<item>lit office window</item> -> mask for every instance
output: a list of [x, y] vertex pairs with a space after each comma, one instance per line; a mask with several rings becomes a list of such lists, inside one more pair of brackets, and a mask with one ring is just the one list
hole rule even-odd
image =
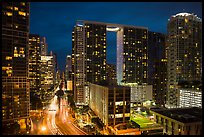
[[19, 7], [14, 7], [14, 11], [15, 9], [17, 12], [18, 8]]
[[14, 47], [14, 57], [18, 57], [18, 54], [17, 47]]
[[17, 12], [20, 14], [18, 15], [26, 16], [26, 13], [21, 11]]
[[6, 12], [7, 17], [8, 16], [12, 16], [12, 13], [10, 12]]
[[6, 60], [12, 60], [12, 57], [8, 56], [6, 56]]

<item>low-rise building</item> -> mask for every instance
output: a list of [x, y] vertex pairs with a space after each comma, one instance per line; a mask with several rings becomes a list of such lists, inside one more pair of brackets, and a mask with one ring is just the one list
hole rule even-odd
[[192, 107], [190, 108], [175, 108], [171, 109], [159, 108], [153, 108], [149, 111], [154, 114], [154, 119], [157, 123], [161, 124], [164, 128], [163, 133], [169, 135], [201, 135], [202, 133], [202, 108]]
[[111, 86], [107, 87], [94, 84], [91, 84], [90, 82], [89, 87], [90, 93], [89, 106], [99, 118], [106, 127], [109, 126], [114, 126], [121, 123], [125, 123], [129, 121], [130, 117], [130, 89], [129, 87], [121, 86]]

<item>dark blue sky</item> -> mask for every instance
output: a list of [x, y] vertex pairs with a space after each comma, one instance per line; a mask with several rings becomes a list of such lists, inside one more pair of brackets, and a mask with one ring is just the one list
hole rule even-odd
[[[48, 51], [52, 51], [57, 53], [58, 64], [60, 69], [64, 70], [65, 65], [65, 61], [67, 54], [71, 54], [72, 41], [71, 38], [72, 30], [75, 24], [76, 20], [88, 20], [95, 21], [128, 25], [141, 26], [147, 27], [151, 31], [166, 33], [167, 27], [167, 22], [171, 15], [174, 15], [181, 12], [195, 13], [198, 17], [202, 17], [202, 2], [31, 2], [30, 17], [30, 33], [34, 34], [38, 34], [47, 38], [48, 47]], [[116, 38], [115, 33], [108, 33], [107, 44], [111, 46], [107, 46], [107, 59], [108, 63], [116, 63]]]

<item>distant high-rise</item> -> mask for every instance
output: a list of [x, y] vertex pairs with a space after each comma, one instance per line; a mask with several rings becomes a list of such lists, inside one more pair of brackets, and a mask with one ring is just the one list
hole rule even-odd
[[57, 54], [52, 52], [53, 51], [50, 51], [50, 55], [53, 56], [53, 60], [54, 72], [53, 71], [54, 79], [54, 83], [55, 83], [59, 82], [57, 80], [57, 76], [56, 78], [58, 67], [57, 58]]
[[46, 38], [45, 37], [41, 37], [41, 41], [40, 39], [41, 43], [40, 41], [41, 45], [41, 55], [44, 56], [48, 55], [48, 46], [46, 42]]
[[[45, 56], [41, 56], [41, 87], [43, 91], [42, 92], [47, 92], [47, 90], [51, 88], [54, 84], [54, 69], [53, 56], [49, 55]], [[45, 93], [41, 93], [43, 94]]]
[[101, 85], [107, 84], [106, 59], [106, 35], [107, 31], [113, 31], [117, 33], [117, 84], [128, 83], [136, 83], [138, 84], [147, 83], [147, 28], [131, 26], [115, 24], [106, 23], [90, 21], [77, 21], [76, 25], [74, 28], [72, 35], [72, 61], [73, 85], [74, 95], [75, 101], [83, 103], [84, 86], [87, 84], [86, 82], [97, 84], [103, 84]]
[[[29, 129], [29, 125], [30, 95], [29, 89], [28, 72], [28, 51], [29, 29], [29, 12], [30, 4], [26, 2], [2, 2], [2, 128], [3, 126], [2, 134], [18, 134], [13, 132], [8, 129], [4, 129], [7, 128], [12, 124], [16, 122], [20, 124], [20, 128], [25, 131]], [[14, 129], [13, 127], [10, 128]]]
[[169, 20], [167, 28], [168, 32], [167, 43], [167, 71], [168, 75], [167, 81], [168, 101], [167, 105], [169, 106], [167, 107], [176, 107], [179, 105], [178, 102], [178, 85], [180, 82], [187, 81], [201, 81], [202, 72], [201, 68], [202, 58], [201, 52], [202, 44], [202, 21], [197, 15], [186, 13], [179, 13], [177, 14], [172, 16]]
[[48, 55], [48, 45], [46, 41], [46, 37], [41, 37], [40, 41], [41, 53], [41, 58], [40, 75], [41, 79], [40, 77], [41, 84], [40, 97], [43, 101], [47, 101], [51, 96], [51, 92], [50, 92], [53, 87], [54, 89], [54, 85], [55, 79], [54, 80], [55, 70], [56, 58], [53, 57], [55, 57], [52, 51]]
[[40, 84], [41, 86], [40, 81], [40, 68], [41, 64], [40, 47], [40, 36], [35, 34], [29, 34], [29, 76], [30, 88], [30, 92], [32, 92], [32, 93], [40, 95]]
[[153, 85], [153, 100], [155, 101], [156, 105], [162, 106], [164, 107], [166, 100], [166, 91], [167, 73], [167, 69], [166, 50], [166, 46], [165, 35], [160, 33], [154, 32], [149, 31], [148, 34], [148, 83], [149, 85]]
[[71, 63], [71, 56], [69, 55], [67, 55], [66, 60], [65, 73], [65, 79], [67, 80], [71, 80], [72, 64]]

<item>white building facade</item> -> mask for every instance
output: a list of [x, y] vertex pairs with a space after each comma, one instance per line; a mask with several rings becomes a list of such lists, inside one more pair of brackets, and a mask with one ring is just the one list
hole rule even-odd
[[202, 108], [202, 94], [201, 90], [191, 89], [179, 89], [179, 99], [178, 97], [179, 103], [179, 107], [198, 107]]

